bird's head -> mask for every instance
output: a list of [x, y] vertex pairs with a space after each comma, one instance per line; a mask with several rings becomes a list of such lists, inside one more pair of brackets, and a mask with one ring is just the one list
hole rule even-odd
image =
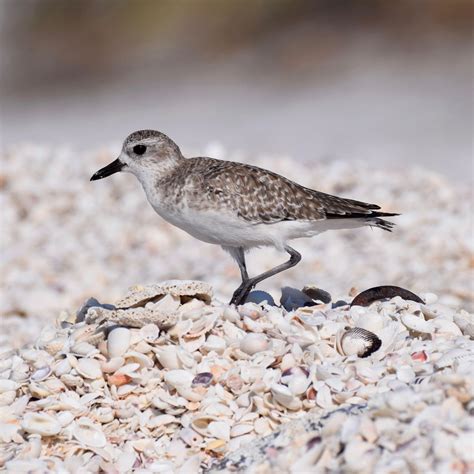
[[98, 180], [104, 178], [120, 171], [129, 172], [136, 175], [140, 179], [150, 174], [162, 174], [173, 168], [183, 157], [179, 148], [169, 137], [162, 133], [154, 130], [140, 130], [129, 135], [124, 142], [121, 153], [118, 158], [108, 165], [98, 171], [91, 177], [91, 181]]

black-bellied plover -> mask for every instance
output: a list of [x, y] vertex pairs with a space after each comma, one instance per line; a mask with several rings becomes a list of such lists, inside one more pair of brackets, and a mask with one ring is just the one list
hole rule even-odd
[[[120, 171], [129, 172], [135, 175], [142, 184], [148, 200], [155, 211], [164, 219], [202, 241], [222, 246], [236, 260], [241, 272], [242, 282], [232, 296], [231, 303], [238, 304], [244, 303], [250, 291], [261, 281], [296, 265], [301, 259], [301, 255], [287, 243], [293, 239], [313, 236], [327, 230], [372, 226], [390, 231], [394, 224], [381, 218], [398, 214], [377, 211], [378, 205], [337, 197], [304, 187], [278, 174], [255, 166], [205, 157], [185, 158], [176, 144], [163, 133], [152, 130], [142, 130], [133, 133], [126, 138], [120, 156], [114, 161], [94, 174], [90, 180], [98, 180]], [[288, 253], [291, 257], [288, 261], [252, 278], [248, 276], [245, 260], [245, 251], [258, 246], [273, 246]]]

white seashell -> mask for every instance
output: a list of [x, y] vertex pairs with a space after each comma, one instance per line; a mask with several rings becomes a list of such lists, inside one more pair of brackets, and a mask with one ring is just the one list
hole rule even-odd
[[113, 357], [107, 361], [103, 361], [100, 363], [101, 369], [103, 373], [113, 373], [115, 372], [124, 365], [125, 361], [126, 360], [122, 357]]
[[456, 361], [465, 360], [472, 361], [474, 358], [474, 354], [471, 352], [464, 349], [459, 348], [455, 348], [450, 350], [444, 354], [433, 364], [436, 369], [446, 368], [444, 367], [452, 366]]
[[50, 366], [45, 366], [38, 369], [30, 376], [30, 380], [37, 382], [44, 380], [51, 374], [52, 371]]
[[68, 358], [57, 360], [53, 366], [53, 370], [54, 374], [58, 377], [60, 377], [65, 374], [68, 374], [72, 369], [72, 367], [70, 363]]
[[171, 369], [179, 369], [183, 366], [181, 361], [177, 354], [177, 350], [176, 346], [164, 346], [163, 348], [159, 347], [154, 348], [154, 351], [159, 362], [164, 368]]
[[4, 406], [8, 406], [12, 404], [16, 398], [16, 391], [12, 390], [13, 391], [5, 391], [4, 393], [0, 394], [0, 407]]
[[422, 317], [418, 317], [410, 313], [406, 313], [401, 316], [401, 322], [410, 330], [421, 333], [431, 333], [433, 330], [433, 326], [429, 321], [425, 321]]
[[102, 372], [100, 364], [98, 360], [94, 359], [83, 358], [78, 360], [75, 368], [78, 373], [84, 377], [88, 379], [97, 379], [102, 377]]
[[106, 446], [106, 438], [101, 428], [98, 424], [93, 423], [88, 417], [82, 417], [73, 423], [72, 432], [73, 437], [77, 440], [83, 445], [88, 447], [99, 448]]
[[93, 355], [98, 352], [97, 348], [91, 344], [87, 342], [83, 341], [79, 342], [78, 342], [71, 347], [70, 352], [72, 354], [84, 357]]
[[281, 383], [288, 386], [289, 390], [295, 395], [300, 395], [306, 391], [312, 380], [309, 377], [309, 372], [299, 367], [294, 367], [282, 373], [281, 379]]
[[350, 356], [351, 355], [357, 355], [360, 357], [366, 357], [375, 352], [381, 347], [382, 342], [375, 334], [367, 330], [357, 327], [338, 333], [336, 337], [336, 344], [339, 351], [344, 355]]
[[301, 400], [295, 397], [295, 395], [291, 392], [289, 388], [283, 385], [279, 384], [273, 384], [271, 387], [271, 392], [276, 401], [285, 407], [291, 410], [297, 410], [301, 408]]
[[202, 347], [205, 351], [209, 352], [213, 351], [219, 354], [223, 353], [226, 347], [226, 342], [224, 338], [212, 334], [207, 337], [207, 338], [205, 342]]
[[190, 387], [192, 383], [194, 375], [185, 370], [172, 370], [164, 374], [164, 380], [170, 385], [174, 388], [183, 387]]
[[371, 311], [360, 314], [355, 322], [356, 326], [371, 332], [377, 334], [381, 331], [387, 322], [387, 318], [378, 313]]
[[129, 328], [118, 327], [111, 330], [108, 335], [107, 342], [107, 348], [108, 356], [111, 358], [122, 356], [128, 349], [130, 344], [131, 334]]
[[19, 388], [20, 384], [19, 385], [16, 381], [4, 379], [0, 379], [0, 394], [11, 391], [15, 391]]
[[259, 352], [267, 350], [270, 346], [268, 338], [264, 334], [258, 333], [248, 333], [240, 342], [240, 350], [249, 355], [253, 355]]
[[130, 452], [125, 451], [121, 452], [118, 458], [115, 462], [114, 465], [117, 469], [119, 473], [123, 473], [132, 472], [134, 464], [137, 458], [134, 452]]
[[57, 419], [60, 424], [63, 428], [71, 423], [74, 419], [75, 418], [72, 412], [68, 411], [62, 411], [57, 414]]
[[224, 421], [211, 421], [208, 426], [207, 429], [210, 436], [227, 441], [230, 439], [230, 427], [228, 423]]
[[454, 336], [460, 336], [463, 334], [461, 330], [455, 322], [440, 317], [433, 320], [432, 324], [435, 329], [437, 334], [446, 334]]
[[254, 426], [253, 424], [245, 423], [239, 423], [235, 425], [234, 425], [230, 431], [230, 437], [236, 437], [244, 435], [254, 431]]
[[208, 428], [209, 424], [215, 421], [219, 421], [219, 419], [215, 416], [200, 414], [193, 418], [191, 422], [191, 426], [193, 430], [200, 434], [204, 436], [209, 436]]
[[141, 369], [146, 368], [151, 368], [155, 365], [152, 359], [146, 355], [142, 353], [134, 351], [129, 351], [123, 355], [124, 359], [127, 364], [132, 363], [137, 363]]
[[264, 436], [270, 433], [272, 429], [270, 424], [268, 420], [266, 418], [260, 417], [255, 421], [254, 425], [254, 429], [257, 434], [260, 435]]
[[474, 339], [474, 318], [470, 315], [456, 314], [453, 318], [454, 321], [461, 330], [463, 334], [468, 336], [472, 339]]
[[331, 408], [333, 405], [331, 394], [330, 390], [324, 382], [318, 382], [315, 384], [316, 394], [316, 404], [322, 408]]
[[148, 343], [152, 343], [156, 341], [159, 337], [160, 331], [157, 325], [155, 324], [148, 324], [139, 329], [139, 333], [142, 340]]
[[183, 428], [179, 433], [179, 437], [189, 446], [195, 446], [199, 444], [203, 441], [203, 437], [197, 432], [193, 429], [189, 428]]
[[414, 371], [411, 366], [407, 365], [403, 365], [399, 367], [398, 367], [396, 371], [397, 377], [399, 380], [405, 383], [409, 384], [415, 380], [416, 376], [415, 372]]
[[26, 413], [23, 419], [22, 424], [22, 428], [27, 432], [33, 434], [38, 434], [42, 436], [53, 436], [57, 434], [61, 431], [61, 425], [58, 420], [54, 417], [48, 414], [44, 413]]

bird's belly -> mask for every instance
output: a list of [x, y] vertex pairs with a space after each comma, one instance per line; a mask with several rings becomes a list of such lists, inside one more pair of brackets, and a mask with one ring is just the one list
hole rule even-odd
[[172, 210], [162, 209], [155, 209], [158, 214], [170, 223], [183, 230], [194, 237], [200, 240], [208, 243], [231, 247], [246, 246], [252, 247], [265, 244], [265, 236], [260, 232], [256, 231], [255, 226], [227, 213], [214, 211], [200, 211], [182, 210], [178, 212]]

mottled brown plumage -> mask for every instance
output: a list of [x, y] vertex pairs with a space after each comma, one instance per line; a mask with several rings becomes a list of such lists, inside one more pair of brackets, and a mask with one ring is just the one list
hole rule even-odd
[[263, 223], [270, 224], [282, 221], [304, 220], [309, 221], [336, 218], [395, 216], [395, 214], [378, 212], [379, 206], [349, 199], [341, 198], [304, 187], [276, 173], [255, 166], [203, 157], [186, 159], [171, 173], [157, 180], [157, 185], [165, 190], [167, 196], [174, 196], [174, 204], [178, 206], [185, 193], [189, 199], [188, 206], [197, 210], [216, 207], [234, 213], [240, 218], [251, 223]]

